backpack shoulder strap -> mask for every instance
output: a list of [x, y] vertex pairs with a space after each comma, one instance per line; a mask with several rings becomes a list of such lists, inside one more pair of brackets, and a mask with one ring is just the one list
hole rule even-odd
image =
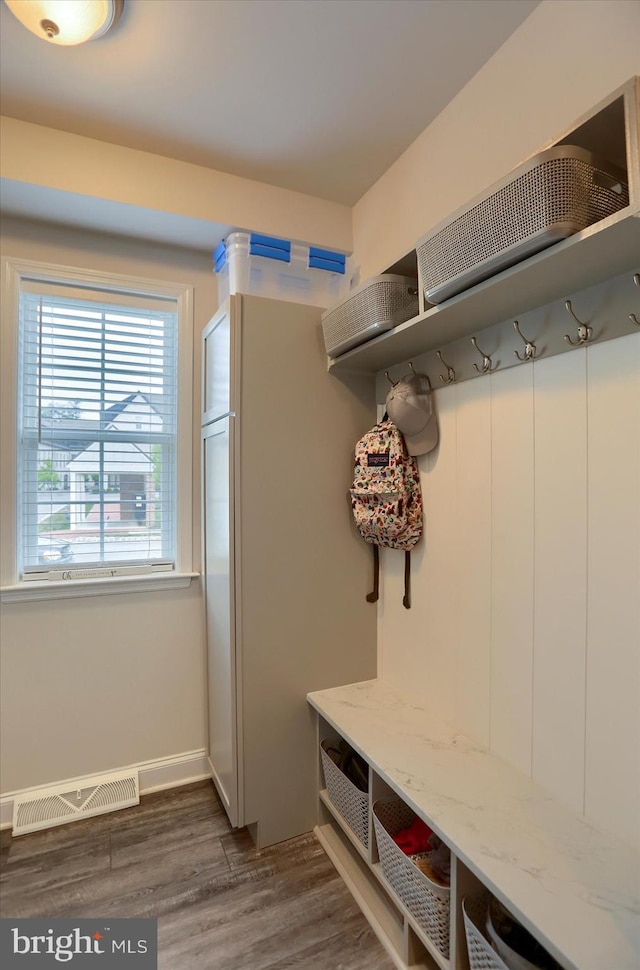
[[371, 546], [373, 553], [373, 589], [371, 593], [367, 594], [366, 601], [372, 603], [377, 602], [379, 598], [379, 548], [376, 544]]
[[405, 550], [404, 586], [403, 606], [407, 609], [411, 609], [410, 573], [411, 571], [411, 554], [410, 550]]

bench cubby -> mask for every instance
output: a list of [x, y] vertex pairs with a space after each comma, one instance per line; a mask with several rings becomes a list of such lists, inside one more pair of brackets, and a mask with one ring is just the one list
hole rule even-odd
[[[366, 846], [355, 834], [327, 793], [319, 755], [318, 764], [319, 794], [317, 836], [399, 970], [502, 970], [510, 966], [489, 947], [481, 918], [468, 945], [469, 919], [475, 903], [491, 894], [531, 935], [538, 946], [564, 970], [636, 970], [640, 964], [639, 855], [629, 845], [593, 826], [560, 803], [536, 783], [407, 700], [382, 681], [376, 680], [308, 694], [308, 701], [317, 713], [318, 740], [343, 738], [368, 764], [370, 787], [366, 796]], [[444, 931], [440, 933], [425, 916], [425, 887], [405, 866], [413, 866], [407, 857], [397, 877], [385, 856], [390, 847], [384, 833], [395, 834], [393, 821], [380, 809], [390, 801], [402, 807], [401, 825], [418, 816], [451, 851], [451, 868]], [[407, 881], [418, 885], [418, 905], [412, 887], [404, 888]]]

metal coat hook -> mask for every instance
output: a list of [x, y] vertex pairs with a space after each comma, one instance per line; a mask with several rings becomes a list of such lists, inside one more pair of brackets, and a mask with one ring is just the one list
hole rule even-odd
[[418, 376], [424, 377], [426, 379], [430, 392], [432, 389], [431, 382], [429, 376], [423, 372], [419, 375], [416, 371], [413, 365], [412, 361], [408, 361], [408, 366], [410, 370], [413, 375]]
[[483, 353], [477, 344], [476, 338], [471, 336], [471, 340], [475, 348], [482, 357], [482, 365], [480, 368], [474, 361], [474, 368], [480, 373], [489, 373], [493, 368], [493, 363], [491, 357]]
[[[629, 318], [636, 326], [640, 327], [640, 322], [634, 313], [629, 314]], [[640, 274], [636, 273], [633, 277], [633, 281], [636, 286], [640, 289]]]
[[565, 307], [569, 313], [578, 324], [578, 340], [573, 340], [568, 334], [564, 334], [564, 338], [570, 345], [577, 346], [588, 342], [592, 339], [593, 331], [591, 327], [579, 320], [573, 310], [572, 305], [570, 300], [565, 300]]
[[521, 355], [518, 351], [514, 351], [514, 356], [521, 361], [532, 360], [535, 358], [537, 350], [535, 344], [525, 338], [520, 329], [519, 323], [516, 319], [513, 324], [515, 330], [523, 341], [525, 345], [524, 355]]
[[449, 384], [455, 381], [456, 377], [454, 369], [444, 361], [441, 352], [437, 351], [437, 356], [441, 362], [447, 369], [447, 377], [440, 375], [439, 376], [440, 381], [444, 384]]
[[392, 387], [395, 387], [396, 382], [394, 382], [390, 376], [388, 371], [384, 371], [385, 375]]

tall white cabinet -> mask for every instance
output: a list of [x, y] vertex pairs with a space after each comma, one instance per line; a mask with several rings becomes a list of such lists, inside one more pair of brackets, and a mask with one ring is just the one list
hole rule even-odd
[[318, 308], [255, 297], [231, 296], [203, 331], [202, 473], [203, 572], [206, 618], [209, 763], [212, 777], [233, 826], [248, 825], [259, 848], [313, 829], [316, 813], [315, 728], [304, 698], [309, 691], [355, 682], [376, 675], [376, 609], [365, 601], [370, 565], [368, 550], [354, 529], [347, 497], [355, 441], [376, 420], [371, 378], [360, 378], [344, 383], [327, 372]]

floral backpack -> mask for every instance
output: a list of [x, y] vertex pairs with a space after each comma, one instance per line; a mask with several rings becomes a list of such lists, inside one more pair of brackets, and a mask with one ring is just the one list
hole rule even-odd
[[351, 505], [356, 525], [364, 540], [372, 545], [374, 561], [374, 589], [366, 598], [371, 603], [379, 599], [379, 546], [405, 551], [405, 565], [403, 606], [410, 609], [410, 551], [420, 539], [423, 529], [423, 510], [419, 474], [416, 459], [408, 455], [402, 434], [386, 415], [384, 419], [362, 437], [356, 444], [353, 482], [350, 492]]

